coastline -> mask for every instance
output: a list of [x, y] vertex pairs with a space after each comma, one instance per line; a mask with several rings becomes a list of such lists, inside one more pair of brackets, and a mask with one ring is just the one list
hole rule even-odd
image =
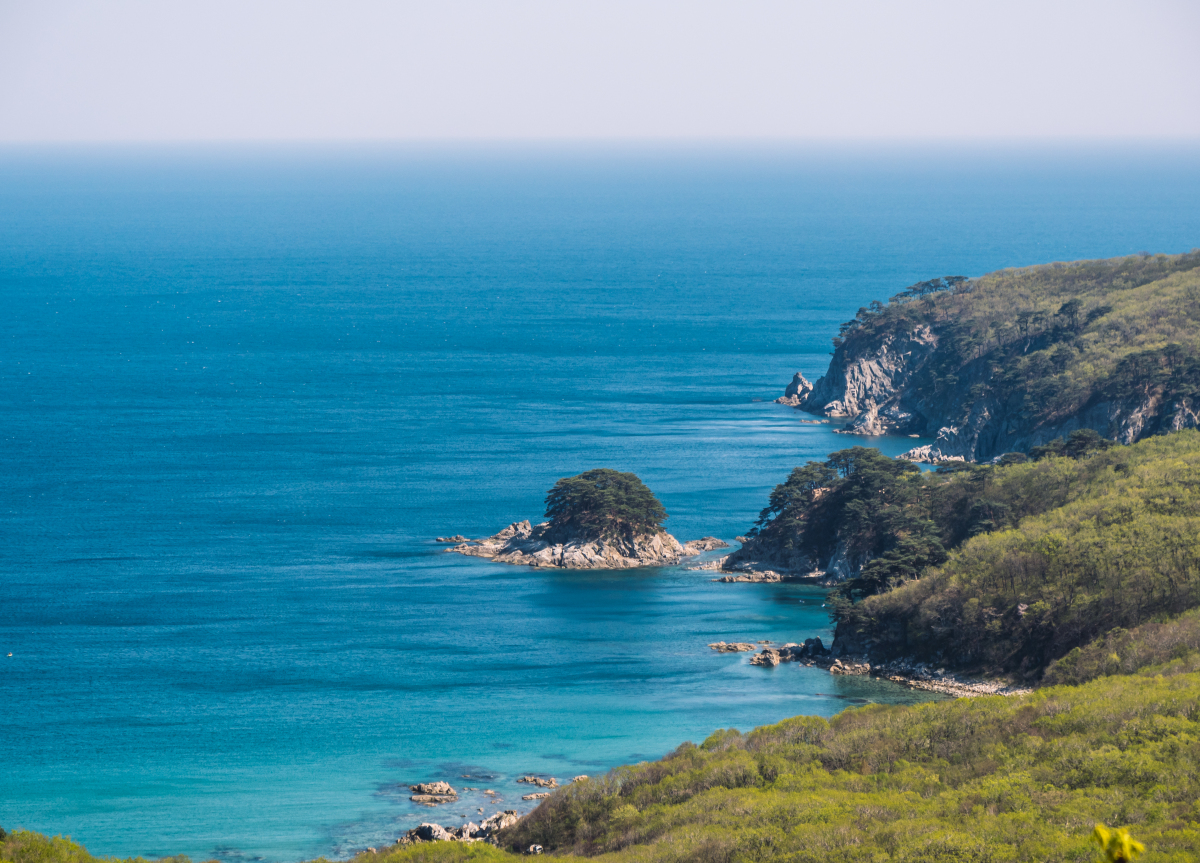
[[[788, 643], [777, 646], [765, 645], [749, 660], [749, 664], [769, 668], [792, 662], [808, 667], [821, 668], [836, 676], [865, 676], [893, 682], [917, 690], [941, 694], [956, 698], [978, 697], [991, 695], [1014, 696], [1030, 694], [1033, 687], [1018, 686], [1005, 679], [949, 672], [944, 668], [903, 658], [884, 663], [872, 665], [866, 656], [849, 654], [833, 655], [818, 637], [807, 639], [803, 644]], [[715, 642], [707, 646], [717, 654], [751, 652], [759, 648], [751, 642]]]

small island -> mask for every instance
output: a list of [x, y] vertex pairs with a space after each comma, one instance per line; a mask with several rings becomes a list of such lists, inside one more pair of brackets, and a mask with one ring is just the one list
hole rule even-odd
[[712, 536], [682, 544], [661, 526], [669, 514], [638, 476], [602, 467], [559, 480], [547, 494], [545, 515], [549, 520], [533, 526], [529, 520], [515, 522], [489, 538], [459, 542], [447, 551], [517, 565], [580, 569], [615, 569], [674, 564], [683, 557], [729, 546], [723, 541]]

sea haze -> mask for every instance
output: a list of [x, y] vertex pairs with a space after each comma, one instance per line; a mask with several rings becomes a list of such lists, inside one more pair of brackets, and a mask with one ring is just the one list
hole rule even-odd
[[[1181, 252], [1200, 244], [1200, 169], [1196, 151], [563, 149], [0, 151], [0, 785], [0, 824], [71, 835], [99, 854], [289, 861], [383, 844], [422, 819], [449, 823], [527, 804], [514, 778], [529, 771], [565, 778], [659, 755], [721, 727], [747, 728], [801, 713], [831, 715], [853, 702], [913, 699], [904, 689], [788, 665], [766, 671], [705, 647], [714, 640], [795, 640], [830, 633], [819, 588], [712, 583], [712, 573], [674, 568], [592, 573], [530, 571], [449, 555], [431, 540], [440, 533], [491, 534], [514, 519], [539, 517], [546, 489], [559, 477], [601, 465], [638, 473], [663, 500], [679, 539], [743, 534], [790, 468], [844, 446], [867, 443], [897, 454], [916, 441], [846, 438], [772, 402], [796, 370], [819, 376], [839, 322], [918, 279], [1051, 261], [1152, 251]], [[434, 814], [408, 803], [407, 783], [435, 779], [500, 792], [499, 807], [474, 793]]]

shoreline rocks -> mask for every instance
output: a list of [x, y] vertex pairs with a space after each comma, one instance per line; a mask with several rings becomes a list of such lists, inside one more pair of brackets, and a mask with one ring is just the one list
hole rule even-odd
[[798, 572], [787, 570], [777, 570], [765, 567], [755, 562], [739, 563], [733, 566], [722, 565], [719, 570], [727, 574], [712, 580], [721, 583], [757, 583], [800, 582], [823, 586], [833, 586], [836, 582], [836, 578], [825, 571], [819, 570], [807, 572]]
[[691, 556], [700, 554], [704, 552], [727, 548], [731, 547], [728, 543], [716, 537], [708, 536], [697, 540], [692, 540], [683, 544], [684, 556]]
[[[1011, 685], [1008, 681], [984, 678], [965, 674], [948, 672], [945, 668], [903, 659], [872, 665], [867, 658], [848, 654], [836, 657], [817, 637], [808, 639], [802, 644], [790, 643], [777, 647], [766, 647], [750, 659], [749, 664], [761, 667], [773, 668], [785, 662], [799, 662], [809, 667], [825, 668], [831, 675], [858, 676], [869, 676], [902, 684], [914, 689], [938, 693], [957, 698], [991, 695], [1014, 696], [1032, 692], [1031, 688]], [[751, 644], [719, 642], [708, 646], [717, 652], [739, 652], [755, 649]]]
[[521, 817], [515, 810], [506, 810], [491, 816], [478, 825], [471, 822], [457, 828], [446, 828], [436, 823], [423, 823], [417, 827], [409, 830], [395, 841], [400, 847], [416, 844], [441, 841], [474, 842], [482, 841], [497, 844], [495, 836], [502, 830], [517, 824]]
[[958, 698], [991, 695], [1014, 696], [1027, 694], [1033, 691], [1030, 687], [1015, 686], [1007, 681], [979, 677], [963, 674], [949, 673], [942, 667], [935, 668], [930, 664], [916, 663], [906, 659], [901, 659], [875, 666], [872, 670], [873, 675], [906, 685], [911, 688], [944, 694]]
[[[618, 569], [675, 564], [682, 558], [729, 546], [716, 537], [706, 537], [683, 544], [667, 532], [610, 536], [598, 538], [564, 537], [552, 535], [549, 522], [535, 525], [525, 520], [513, 523], [495, 535], [481, 540], [463, 540], [446, 551], [514, 565], [576, 569]], [[438, 541], [456, 541], [462, 537], [440, 537]]]
[[530, 784], [540, 787], [551, 788], [558, 788], [558, 783], [556, 778], [551, 777], [546, 779], [531, 775], [520, 776], [516, 781], [517, 783]]

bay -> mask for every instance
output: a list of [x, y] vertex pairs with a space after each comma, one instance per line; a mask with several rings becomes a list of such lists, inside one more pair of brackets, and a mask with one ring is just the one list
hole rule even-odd
[[[539, 513], [554, 480], [598, 465], [636, 472], [662, 498], [679, 539], [743, 534], [790, 468], [847, 445], [870, 444], [894, 455], [921, 441], [848, 438], [772, 402], [797, 369], [814, 380], [828, 363], [829, 339], [856, 308], [923, 278], [1078, 258], [1191, 249], [1200, 235], [1200, 167], [1194, 147], [619, 147], [482, 145], [432, 148], [209, 148], [6, 150], [0, 153], [0, 510], [0, 824], [71, 835], [101, 854], [286, 861], [348, 854], [429, 818], [449, 823], [504, 808], [530, 808], [515, 778], [532, 771], [565, 779], [660, 755], [722, 727], [747, 728], [802, 713], [830, 716], [852, 703], [913, 701], [902, 688], [787, 665], [768, 671], [705, 647], [714, 640], [795, 640], [830, 633], [821, 589], [791, 585], [716, 585], [710, 573], [677, 567], [618, 572], [540, 572], [447, 555], [432, 539], [443, 533], [482, 536]], [[436, 779], [500, 793], [498, 805], [475, 792], [433, 814], [408, 802], [407, 783]]]

